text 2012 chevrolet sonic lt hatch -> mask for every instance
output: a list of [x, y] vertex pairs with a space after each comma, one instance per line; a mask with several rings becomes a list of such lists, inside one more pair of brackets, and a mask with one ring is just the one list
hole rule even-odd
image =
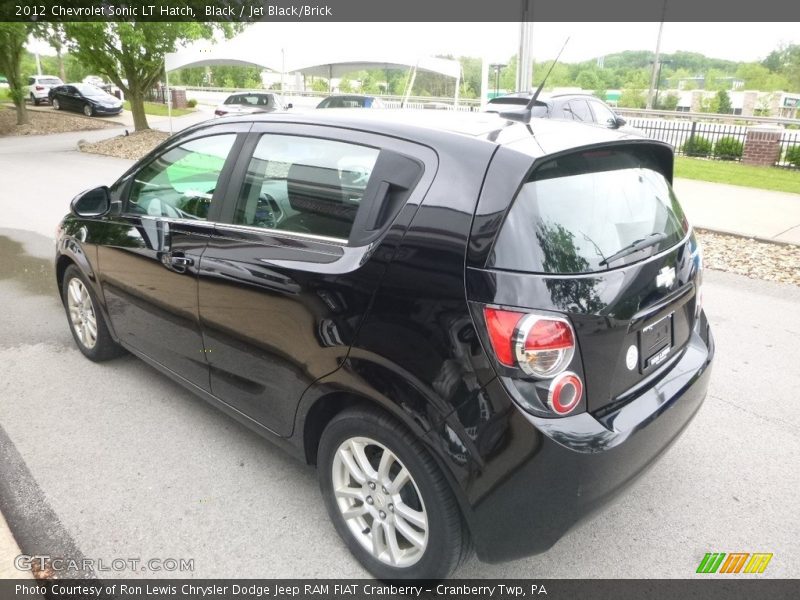
[[56, 263], [58, 284], [77, 346], [90, 360], [104, 360], [127, 350], [318, 469], [323, 498], [332, 521], [345, 544], [370, 573], [382, 578], [448, 576], [474, 549], [483, 561], [501, 561], [547, 550], [577, 521], [613, 496], [656, 459], [684, 429], [705, 399], [714, 345], [701, 304], [702, 259], [695, 237], [671, 188], [674, 155], [668, 145], [578, 124], [534, 119], [523, 124], [486, 114], [321, 112], [220, 119], [193, 127], [167, 140], [111, 185], [79, 194], [59, 228]]

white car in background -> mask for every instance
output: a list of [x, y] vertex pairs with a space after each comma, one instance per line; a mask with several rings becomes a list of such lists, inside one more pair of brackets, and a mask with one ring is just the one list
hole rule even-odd
[[214, 112], [215, 116], [229, 116], [241, 114], [249, 114], [284, 111], [293, 107], [292, 103], [285, 103], [282, 97], [278, 94], [266, 92], [237, 92], [229, 96], [222, 104], [218, 105]]
[[64, 85], [64, 82], [59, 78], [55, 76], [45, 75], [36, 75], [28, 78], [28, 84], [29, 98], [34, 105], [38, 105], [42, 102], [49, 102], [49, 90], [54, 87]]
[[95, 75], [88, 75], [83, 79], [83, 83], [92, 85], [97, 87], [107, 92], [111, 91], [111, 84], [103, 80], [103, 78]]

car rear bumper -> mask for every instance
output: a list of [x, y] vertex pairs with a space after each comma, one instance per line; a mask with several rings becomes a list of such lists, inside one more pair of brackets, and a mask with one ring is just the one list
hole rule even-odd
[[[679, 436], [697, 412], [706, 396], [714, 350], [713, 338], [703, 317], [701, 333], [695, 330], [682, 356], [658, 382], [620, 409], [599, 419], [587, 413], [559, 419], [545, 419], [532, 416], [519, 409], [514, 412], [512, 428], [534, 428], [531, 434], [539, 438], [534, 451], [496, 487], [473, 506], [468, 519], [478, 555], [484, 561], [495, 562], [517, 558], [546, 551], [575, 524], [607, 503], [652, 465]], [[498, 384], [494, 393], [506, 393]]]

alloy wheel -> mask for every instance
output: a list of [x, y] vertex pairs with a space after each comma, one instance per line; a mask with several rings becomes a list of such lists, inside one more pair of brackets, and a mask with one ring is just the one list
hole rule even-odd
[[60, 108], [60, 104], [58, 100], [59, 99], [54, 99], [52, 104], [54, 109], [57, 110], [61, 109]]
[[83, 109], [83, 113], [87, 116], [90, 117], [92, 116], [93, 112], [91, 105], [87, 104], [85, 104]]
[[92, 349], [95, 345], [97, 340], [97, 321], [92, 301], [87, 288], [79, 278], [75, 277], [69, 282], [67, 292], [67, 305], [71, 324], [74, 331], [81, 344], [88, 349]]
[[402, 568], [412, 566], [421, 559], [427, 547], [429, 534], [428, 515], [418, 487], [410, 473], [395, 454], [383, 444], [366, 437], [355, 437], [345, 440], [339, 447], [332, 462], [332, 484], [337, 505], [346, 524], [354, 537], [373, 557], [388, 565]]

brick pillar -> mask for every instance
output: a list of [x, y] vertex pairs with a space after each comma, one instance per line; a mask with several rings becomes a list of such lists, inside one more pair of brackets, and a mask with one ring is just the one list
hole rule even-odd
[[743, 94], [743, 99], [742, 116], [754, 116], [755, 109], [758, 95], [758, 91], [744, 91]]
[[782, 133], [782, 129], [772, 126], [767, 125], [755, 127], [748, 129], [744, 145], [742, 161], [745, 164], [764, 166], [773, 166], [779, 157], [780, 149], [780, 141]]
[[185, 89], [176, 89], [174, 88], [170, 90], [172, 105], [173, 108], [187, 108], [187, 102], [186, 93]]
[[701, 112], [701, 103], [703, 99], [704, 94], [702, 90], [693, 90], [691, 93], [691, 97], [690, 112]]

